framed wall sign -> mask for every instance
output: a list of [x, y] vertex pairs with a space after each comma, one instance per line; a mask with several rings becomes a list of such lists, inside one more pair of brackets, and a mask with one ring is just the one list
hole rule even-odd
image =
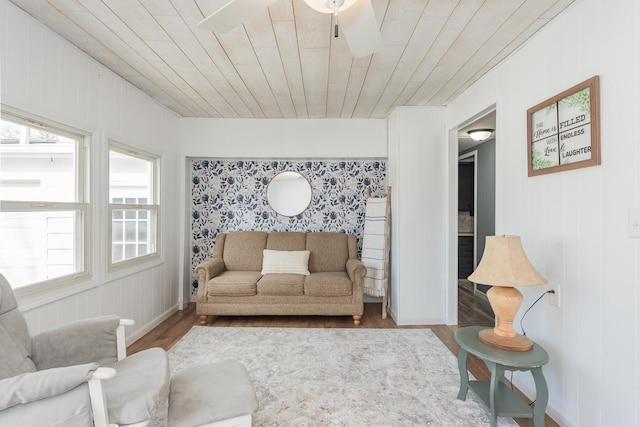
[[532, 176], [591, 166], [600, 165], [599, 98], [599, 79], [597, 75], [527, 110], [528, 150], [528, 175]]

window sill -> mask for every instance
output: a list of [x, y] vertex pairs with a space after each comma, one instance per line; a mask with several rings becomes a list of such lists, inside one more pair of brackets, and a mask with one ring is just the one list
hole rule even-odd
[[[101, 283], [94, 278], [85, 275], [85, 278], [68, 283], [57, 283], [29, 286], [15, 289], [14, 291], [21, 310], [26, 312], [97, 287], [101, 285]], [[106, 284], [164, 264], [163, 258], [155, 257], [145, 262], [133, 265], [124, 265], [116, 271], [109, 272], [102, 284]]]
[[124, 263], [111, 268], [106, 274], [105, 283], [117, 280], [164, 264], [164, 260], [158, 256], [157, 257], [153, 257], [141, 262], [129, 263]]

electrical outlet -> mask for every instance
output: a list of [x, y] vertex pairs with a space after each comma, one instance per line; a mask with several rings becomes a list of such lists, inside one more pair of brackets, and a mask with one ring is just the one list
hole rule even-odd
[[630, 237], [640, 237], [640, 209], [636, 208], [629, 208], [629, 215], [628, 232]]
[[560, 296], [559, 287], [557, 284], [549, 284], [549, 287], [548, 291], [554, 291], [553, 293], [549, 293], [547, 296], [549, 304], [555, 307], [560, 308], [560, 304], [561, 300]]

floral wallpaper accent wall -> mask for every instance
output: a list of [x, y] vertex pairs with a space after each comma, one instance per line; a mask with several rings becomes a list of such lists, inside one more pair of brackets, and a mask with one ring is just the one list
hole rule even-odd
[[[382, 160], [259, 160], [233, 160], [191, 159], [191, 250], [192, 294], [196, 292], [197, 284], [193, 271], [199, 263], [213, 256], [215, 241], [218, 233], [243, 230], [312, 232], [317, 231], [331, 231], [357, 234], [361, 246], [366, 200], [370, 189], [372, 197], [383, 197], [386, 192], [386, 162]], [[266, 191], [271, 178], [282, 171], [297, 171], [308, 179], [312, 188], [312, 200], [308, 209], [300, 215], [291, 218], [282, 216], [273, 211], [266, 200]]]

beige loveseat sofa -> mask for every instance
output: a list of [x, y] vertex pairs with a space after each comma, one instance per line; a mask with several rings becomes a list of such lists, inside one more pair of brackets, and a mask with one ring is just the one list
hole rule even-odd
[[[241, 231], [217, 235], [213, 257], [197, 266], [195, 272], [198, 279], [198, 286], [196, 310], [201, 324], [205, 325], [208, 315], [351, 315], [355, 325], [359, 325], [363, 310], [363, 281], [366, 271], [364, 264], [357, 259], [357, 241], [355, 235], [331, 232], [278, 232]], [[308, 257], [308, 265], [299, 265], [305, 263], [304, 257]]]

